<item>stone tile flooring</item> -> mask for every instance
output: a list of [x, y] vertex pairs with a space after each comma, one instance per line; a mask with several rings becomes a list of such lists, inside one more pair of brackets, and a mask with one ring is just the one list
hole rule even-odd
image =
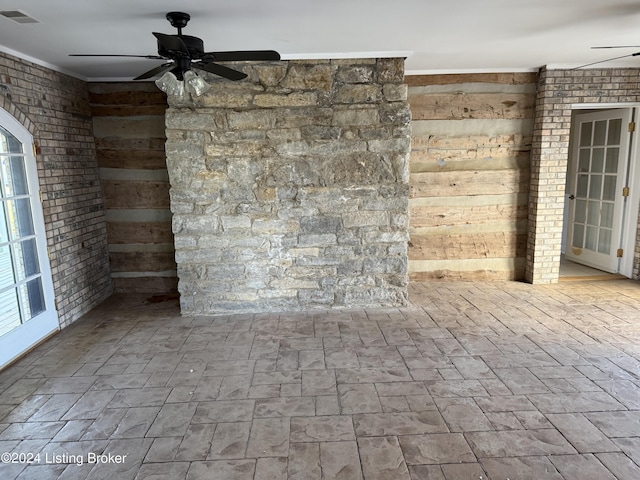
[[0, 464], [0, 479], [182, 479], [327, 480], [331, 479], [448, 480], [576, 480], [640, 480], [640, 283], [624, 280], [538, 286], [516, 283], [440, 283], [411, 285], [411, 305], [406, 308], [182, 318], [174, 301], [150, 302], [142, 296], [116, 296], [0, 374], [0, 451], [17, 462]]

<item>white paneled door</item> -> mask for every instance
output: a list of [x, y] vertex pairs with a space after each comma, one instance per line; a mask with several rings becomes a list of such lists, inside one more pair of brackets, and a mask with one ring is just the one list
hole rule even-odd
[[619, 250], [621, 246], [622, 224], [629, 155], [631, 109], [617, 109], [576, 115], [574, 119], [570, 166], [568, 172], [567, 193], [569, 200], [569, 219], [566, 242], [566, 259], [608, 272], [617, 273], [619, 269]]
[[36, 163], [31, 135], [21, 124], [5, 111], [0, 108], [0, 369], [59, 328], [50, 269], [46, 247], [46, 239], [42, 209], [40, 201]]

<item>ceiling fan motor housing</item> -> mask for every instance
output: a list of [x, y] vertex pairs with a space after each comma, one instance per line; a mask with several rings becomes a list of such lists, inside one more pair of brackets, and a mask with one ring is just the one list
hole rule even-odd
[[[197, 59], [202, 57], [204, 53], [204, 44], [202, 39], [193, 36], [183, 35], [172, 35], [173, 37], [180, 38], [187, 48], [191, 57], [192, 58]], [[158, 55], [162, 56], [166, 58], [172, 58], [175, 54], [175, 52], [171, 52], [167, 49], [158, 41]]]

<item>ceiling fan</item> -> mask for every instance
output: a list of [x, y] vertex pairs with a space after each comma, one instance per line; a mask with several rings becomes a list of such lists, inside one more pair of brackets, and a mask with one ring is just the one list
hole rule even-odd
[[[607, 62], [631, 57], [640, 56], [640, 51], [633, 53], [614, 57], [603, 60], [598, 61], [576, 67], [574, 69], [578, 69]], [[590, 47], [593, 49], [611, 49], [632, 48], [640, 48], [640, 46], [632, 46], [628, 45], [626, 46], [600, 46]]]
[[192, 36], [182, 34], [182, 30], [187, 24], [191, 18], [189, 14], [182, 12], [168, 12], [166, 17], [170, 24], [177, 29], [177, 34], [170, 35], [156, 32], [152, 32], [157, 39], [158, 49], [158, 55], [85, 54], [73, 54], [69, 56], [104, 57], [129, 57], [144, 58], [156, 60], [166, 60], [168, 61], [134, 78], [133, 80], [144, 80], [170, 72], [179, 80], [183, 80], [184, 74], [192, 69], [203, 70], [233, 81], [242, 80], [248, 76], [244, 73], [224, 66], [215, 62], [244, 61], [276, 61], [281, 59], [279, 53], [273, 50], [234, 51], [218, 52], [205, 52], [203, 39]]

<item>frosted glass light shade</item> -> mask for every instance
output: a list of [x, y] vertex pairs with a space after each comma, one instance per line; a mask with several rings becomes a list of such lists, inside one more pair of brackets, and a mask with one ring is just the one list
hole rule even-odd
[[159, 89], [166, 93], [168, 95], [184, 96], [185, 92], [185, 87], [184, 82], [178, 80], [176, 76], [172, 72], [167, 72], [158, 79], [155, 82]]
[[184, 82], [186, 85], [187, 91], [196, 96], [199, 96], [206, 92], [211, 87], [204, 79], [200, 77], [194, 72], [190, 70], [184, 73]]

